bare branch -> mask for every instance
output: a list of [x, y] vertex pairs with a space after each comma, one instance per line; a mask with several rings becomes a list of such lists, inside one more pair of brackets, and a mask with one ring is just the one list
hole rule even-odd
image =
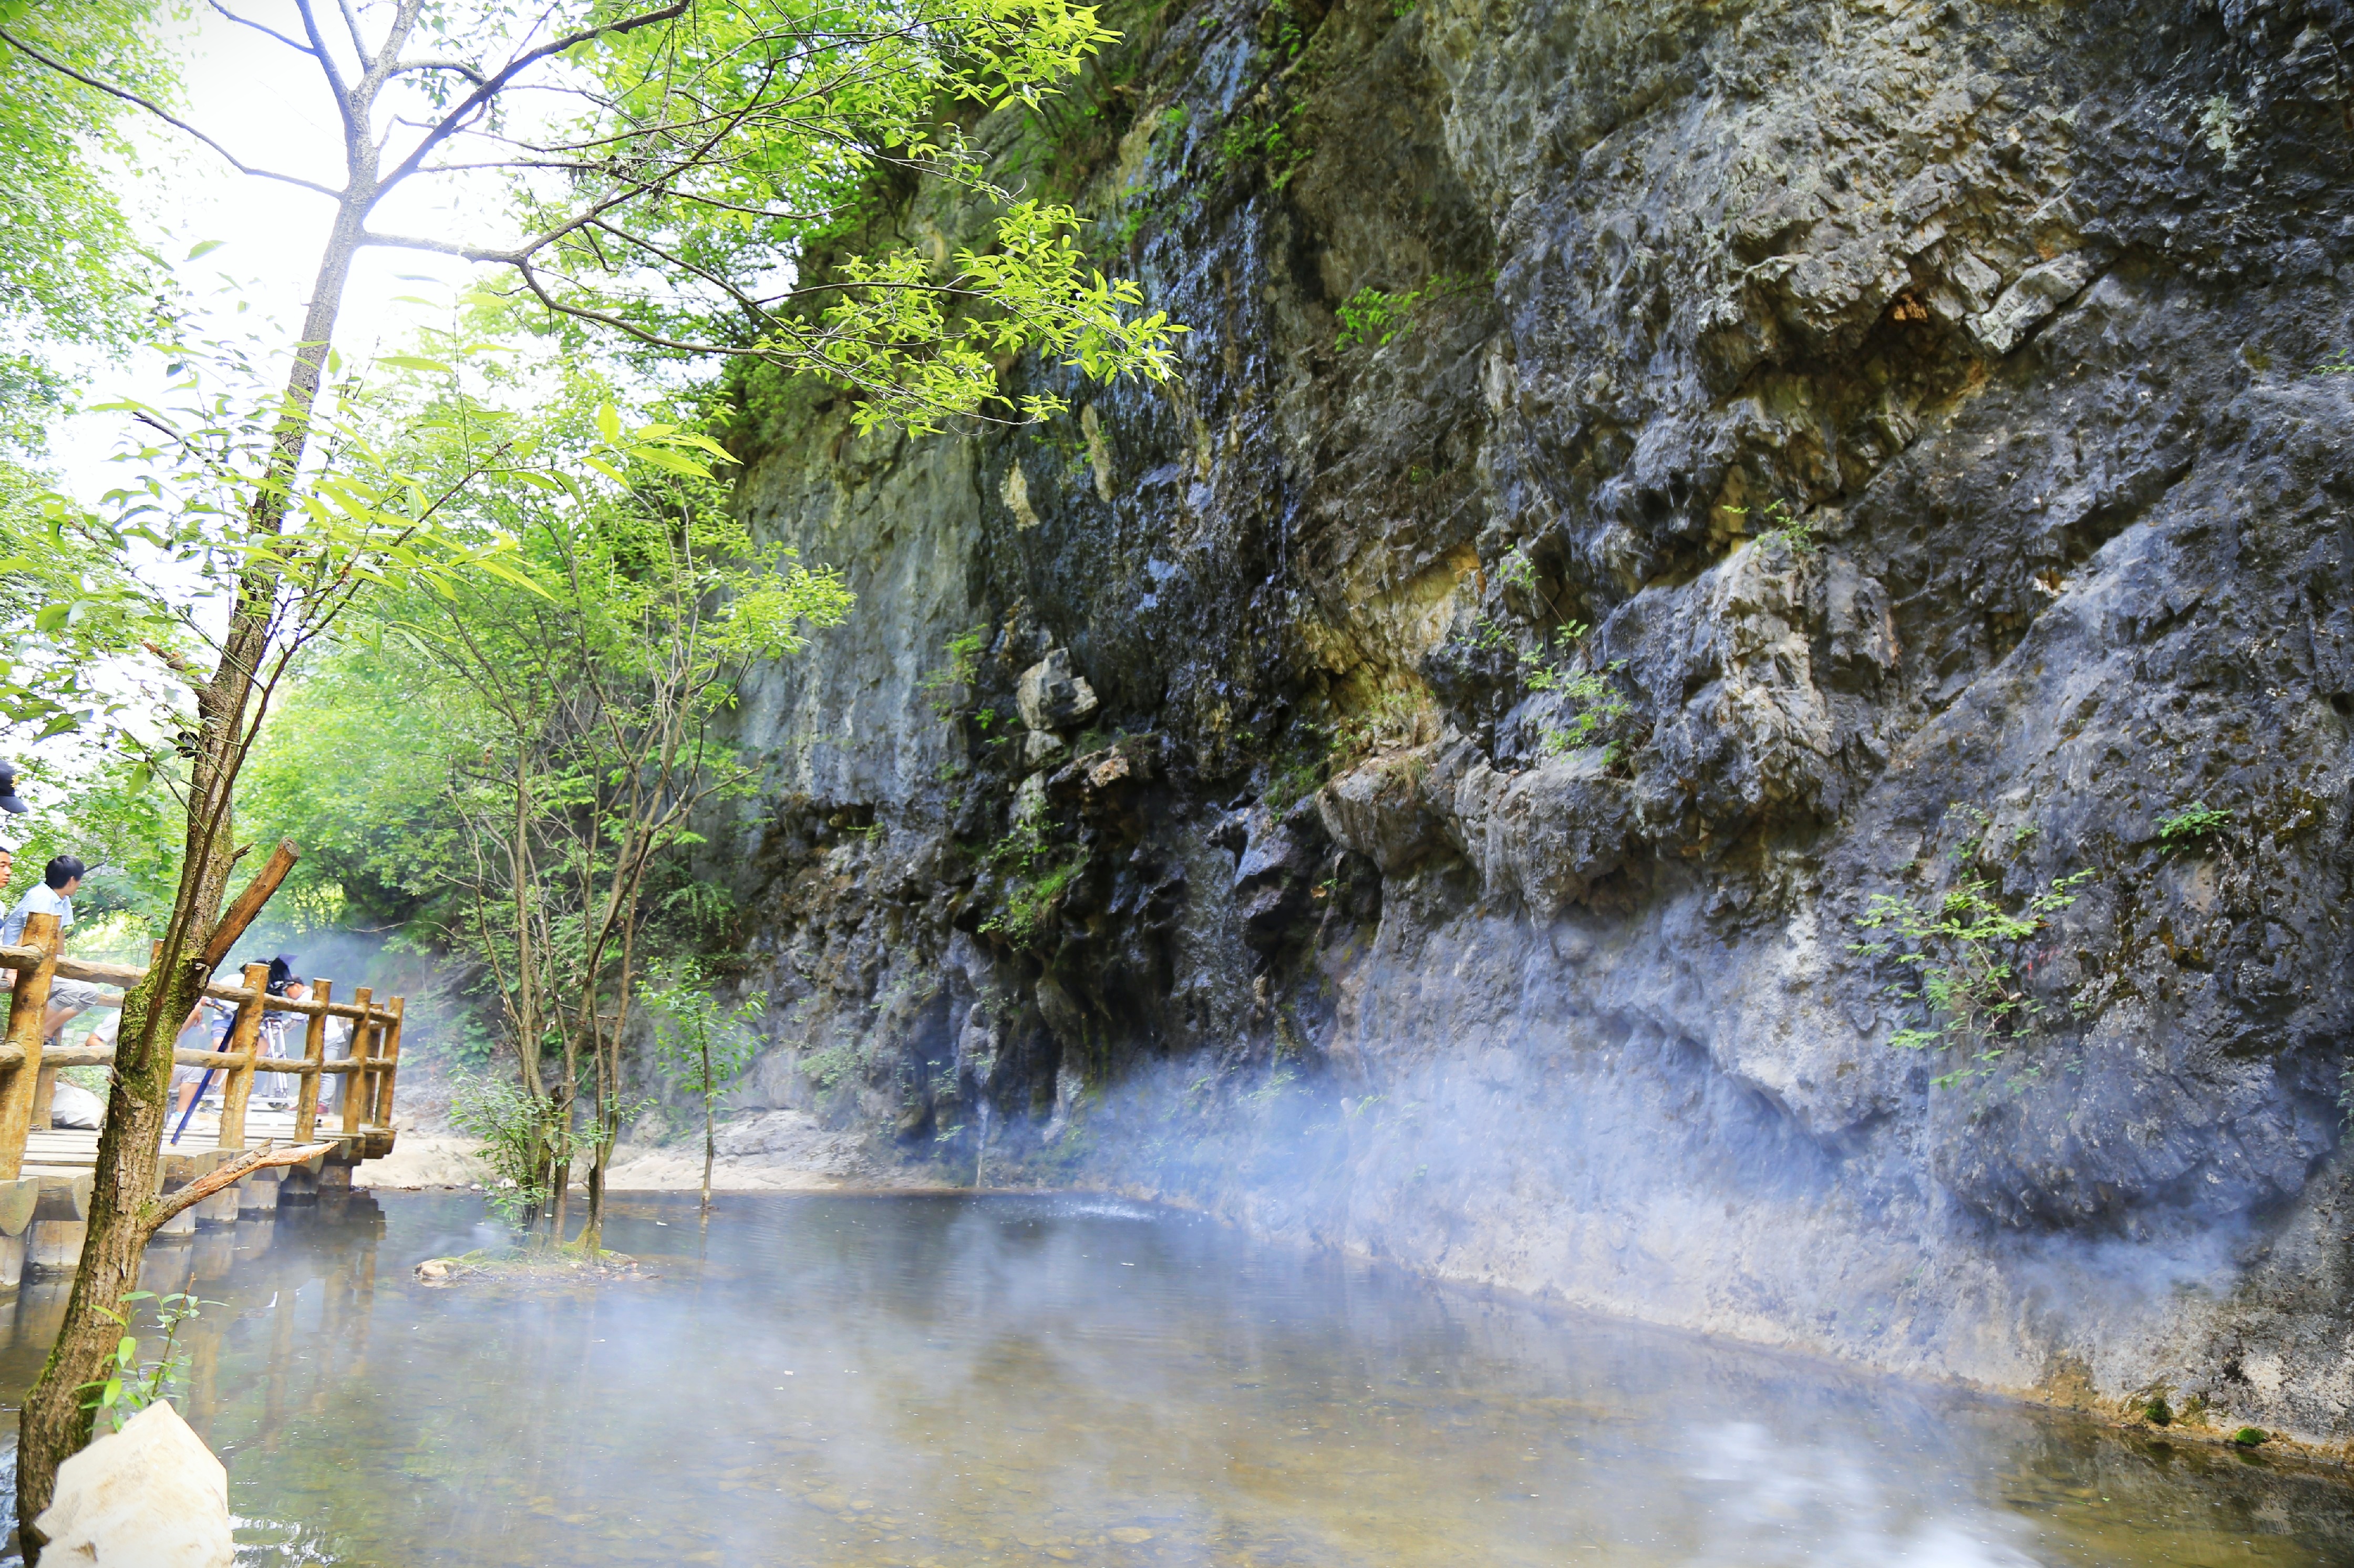
[[[347, 148], [355, 132], [356, 121], [346, 86], [325, 42], [324, 36], [316, 20], [313, 0], [296, 0], [297, 9], [311, 46], [308, 50], [318, 61], [345, 129]], [[362, 64], [365, 70], [366, 56], [362, 51]]]
[[259, 1169], [294, 1165], [334, 1150], [338, 1146], [331, 1141], [274, 1150], [265, 1148], [246, 1152], [204, 1176], [153, 1201], [140, 1219], [149, 1235], [178, 1214], [235, 1184]]
[[235, 13], [221, 0], [207, 0], [212, 9], [232, 22], [257, 31], [288, 48], [305, 54], [315, 53], [311, 46], [288, 37], [260, 22]]
[[349, 0], [338, 0], [338, 5], [357, 58], [365, 69], [370, 52], [357, 15]]
[[479, 69], [463, 61], [429, 59], [401, 62], [394, 67], [387, 76], [396, 77], [406, 74], [441, 71], [458, 74], [479, 85], [487, 79]]
[[692, 0], [672, 0], [672, 4], [611, 23], [598, 24], [574, 30], [514, 57], [495, 73], [484, 79], [418, 143], [393, 171], [381, 180], [379, 188], [387, 189], [414, 173], [432, 149], [457, 132], [478, 112], [490, 105], [501, 90], [529, 66], [599, 37], [620, 37], [679, 17], [688, 10]]
[[2, 27], [0, 41], [37, 63], [82, 84], [135, 106], [199, 141], [244, 175], [278, 181], [339, 201], [345, 193], [307, 179], [249, 165], [229, 152], [221, 143], [141, 95], [83, 72], [37, 49]]

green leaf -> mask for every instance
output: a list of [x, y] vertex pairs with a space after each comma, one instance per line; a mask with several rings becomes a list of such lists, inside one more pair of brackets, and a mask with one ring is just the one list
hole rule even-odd
[[396, 368], [439, 374], [452, 374], [454, 368], [444, 362], [418, 355], [378, 355], [376, 363]]
[[219, 239], [209, 239], [196, 244], [188, 251], [186, 260], [192, 261], [198, 260], [223, 246], [227, 242]]

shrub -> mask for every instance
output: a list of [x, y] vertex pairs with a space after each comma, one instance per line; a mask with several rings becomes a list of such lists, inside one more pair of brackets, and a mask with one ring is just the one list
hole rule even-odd
[[2232, 816], [2232, 810], [2209, 809], [2202, 801], [2193, 801], [2172, 814], [2160, 818], [2157, 825], [2161, 846], [2170, 849], [2183, 846], [2214, 833], [2229, 823]]
[[1334, 346], [1341, 352], [1359, 345], [1382, 346], [1410, 332], [1420, 316], [1432, 305], [1469, 292], [1485, 281], [1479, 277], [1442, 275], [1434, 276], [1418, 288], [1395, 294], [1369, 287], [1362, 288], [1335, 312], [1341, 326]]
[[[2012, 908], [2005, 907], [1993, 870], [1985, 864], [1982, 833], [1956, 851], [1956, 880], [1946, 891], [1917, 895], [1874, 894], [1855, 923], [1861, 931], [1886, 934], [1850, 945], [1850, 951], [1898, 964], [1910, 979], [1892, 985], [1889, 993], [1921, 1005], [1923, 1023], [1896, 1030], [1889, 1043], [1902, 1049], [1946, 1048], [1959, 1051], [1958, 1065], [1933, 1080], [1940, 1087], [1991, 1075], [2003, 1056], [2032, 1037], [2044, 1004], [2025, 989], [2021, 973], [2025, 943], [2049, 926], [2051, 916], [2069, 907], [2094, 872], [2084, 869], [2046, 882]], [[1956, 807], [1956, 813], [1974, 817], [1985, 827], [1985, 813]]]

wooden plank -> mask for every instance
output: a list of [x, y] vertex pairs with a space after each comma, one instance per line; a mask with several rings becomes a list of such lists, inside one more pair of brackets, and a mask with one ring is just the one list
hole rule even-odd
[[27, 946], [37, 955], [31, 964], [16, 968], [5, 1041], [17, 1058], [0, 1079], [0, 1181], [15, 1180], [20, 1175], [41, 1060], [45, 1015], [60, 939], [56, 916], [45, 913], [29, 913], [23, 931]]
[[342, 1131], [348, 1138], [358, 1137], [369, 1096], [364, 1065], [371, 1052], [372, 1022], [366, 1011], [372, 1001], [372, 988], [356, 988], [354, 1000], [363, 1010], [363, 1017], [354, 1024], [350, 1045], [348, 1075], [343, 1087]]
[[[244, 967], [243, 979], [252, 996], [239, 1008], [229, 1037], [230, 1055], [243, 1060], [229, 1068], [224, 1092], [217, 1142], [222, 1149], [245, 1147], [245, 1119], [255, 1075], [254, 1061], [259, 1050], [259, 1033], [269, 967], [267, 963], [250, 963]], [[291, 850], [291, 844], [281, 844], [281, 852]]]
[[308, 1070], [300, 1080], [296, 1103], [294, 1138], [298, 1143], [309, 1143], [315, 1129], [321, 1079], [317, 1069], [323, 1065], [328, 1015], [324, 1006], [331, 1001], [334, 981], [323, 979], [312, 981], [313, 998], [322, 1004], [320, 1011], [310, 1015], [306, 1030], [303, 1065]]

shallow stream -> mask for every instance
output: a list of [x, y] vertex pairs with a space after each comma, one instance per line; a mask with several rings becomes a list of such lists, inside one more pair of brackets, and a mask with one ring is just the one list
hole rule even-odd
[[[653, 1279], [597, 1287], [418, 1284], [415, 1263], [495, 1240], [473, 1198], [366, 1195], [157, 1248], [152, 1284], [218, 1300], [202, 1321], [184, 1410], [228, 1463], [243, 1563], [566, 1567], [674, 1563], [940, 1568], [1298, 1564], [1307, 1568], [1702, 1564], [2022, 1568], [2026, 1564], [2302, 1565], [2354, 1563], [2354, 1487], [2292, 1462], [2106, 1431], [2069, 1417], [1441, 1287], [1358, 1262], [1274, 1249], [1194, 1217], [1092, 1199], [778, 1196], [725, 1198], [705, 1231], [690, 1199], [623, 1201], [609, 1243], [655, 1266]], [[0, 1388], [29, 1384], [63, 1306], [63, 1281], [0, 1304]]]

